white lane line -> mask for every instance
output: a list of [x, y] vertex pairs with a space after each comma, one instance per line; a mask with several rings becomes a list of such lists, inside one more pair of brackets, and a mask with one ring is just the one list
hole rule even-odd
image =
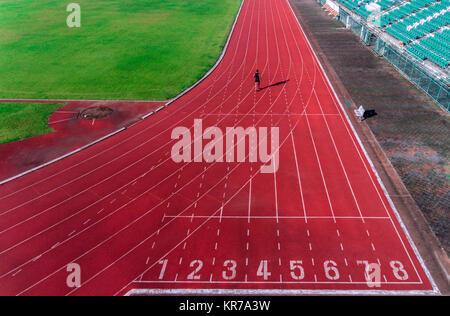
[[[326, 193], [327, 198], [331, 213], [333, 218], [335, 218], [334, 211], [333, 208], [327, 186], [324, 174], [323, 173], [322, 166], [317, 150], [314, 138], [310, 124], [308, 117], [305, 117], [308, 119], [306, 119], [311, 138], [313, 145], [317, 163], [318, 163], [319, 168], [322, 180]], [[335, 223], [337, 221], [334, 219]]]
[[[306, 218], [311, 219], [331, 219], [335, 220], [345, 219], [352, 220], [357, 219], [361, 220], [361, 217], [357, 216], [309, 216]], [[301, 216], [264, 216], [251, 216], [250, 219], [268, 219], [272, 220], [281, 219], [301, 219], [303, 220], [307, 217]], [[248, 215], [244, 216], [232, 216], [228, 215], [222, 216], [219, 215], [212, 218], [231, 219], [244, 219], [248, 220]], [[364, 219], [369, 220], [390, 220], [390, 217], [375, 217], [365, 216]], [[191, 215], [187, 216], [166, 215], [167, 218], [191, 218]], [[206, 216], [200, 215], [196, 215], [195, 218], [206, 218], [210, 216], [204, 215]]]
[[[29, 170], [7, 179], [0, 182], [0, 186], [22, 177], [52, 164], [56, 162], [64, 159], [79, 152], [92, 146], [102, 141], [115, 135], [124, 130], [126, 128], [122, 128], [118, 130], [101, 138], [82, 147], [78, 149], [68, 153], [58, 158], [52, 160], [48, 162], [36, 167]], [[20, 192], [24, 190], [25, 189], [21, 189], [1, 198], [0, 199], [0, 200], [10, 196], [18, 192]], [[29, 201], [25, 203], [28, 203], [32, 201], [32, 200]], [[0, 216], [4, 214], [6, 213], [1, 213]], [[31, 187], [32, 185], [28, 186]], [[34, 182], [33, 185], [35, 184]], [[10, 211], [9, 209], [8, 212]]]
[[[141, 131], [108, 148], [89, 158], [57, 173], [47, 177], [39, 181], [18, 190], [0, 198], [0, 200], [16, 194], [33, 186], [41, 183], [51, 178], [61, 174], [71, 169], [79, 166], [84, 163], [101, 155], [127, 142], [131, 139], [143, 134], [148, 130], [162, 122], [158, 122], [145, 128]], [[183, 106], [179, 107], [165, 119], [168, 119], [180, 112], [186, 107], [187, 107], [198, 98], [194, 98], [188, 102], [185, 102]], [[237, 19], [236, 19], [233, 25], [232, 30], [229, 35], [228, 39], [223, 51], [223, 56], [218, 60], [221, 60], [228, 49], [228, 45], [233, 34]], [[160, 134], [156, 135], [149, 139], [143, 145], [157, 137], [163, 133], [178, 125], [185, 118], [181, 118], [178, 122], [164, 130]], [[38, 169], [31, 169], [25, 173], [6, 180], [0, 183], [0, 185], [13, 180], [28, 173], [29, 173], [34, 171]], [[227, 70], [232, 66], [237, 55], [238, 50], [236, 49], [231, 62], [226, 69]], [[98, 142], [106, 138], [110, 137], [110, 135], [120, 132], [127, 128], [123, 128], [94, 142]], [[167, 106], [176, 100], [176, 96], [175, 98], [169, 101], [165, 106]], [[235, 72], [237, 74], [233, 78], [235, 77], [242, 67], [243, 65], [242, 61], [239, 69]], [[68, 155], [75, 153], [85, 148], [82, 148], [76, 150]], [[219, 79], [227, 72], [225, 71], [219, 75]], [[239, 16], [244, 2], [242, 2], [238, 15]], [[214, 96], [219, 95], [222, 90], [221, 88]], [[240, 31], [238, 42], [240, 39], [242, 34], [242, 30]], [[199, 93], [197, 97], [203, 96], [203, 93]], [[63, 157], [57, 158], [57, 160], [61, 160], [65, 156], [61, 156]], [[210, 86], [216, 82], [214, 80], [208, 87]], [[132, 151], [129, 151], [124, 154], [130, 153]], [[90, 147], [90, 145], [86, 145], [85, 147]], [[195, 109], [192, 113], [196, 113]], [[216, 64], [213, 68], [218, 66]], [[118, 159], [122, 156], [115, 158]], [[103, 164], [100, 168], [104, 167]], [[87, 175], [83, 174], [82, 177]], [[54, 161], [47, 163], [49, 164]]]
[[292, 131], [291, 130], [290, 136], [291, 134], [291, 139], [294, 155], [296, 165], [298, 184], [299, 182], [299, 187], [302, 204], [303, 212], [305, 220], [305, 223], [307, 223], [307, 219], [305, 203], [303, 193], [302, 184], [300, 176], [299, 166], [298, 161], [296, 149]]
[[[354, 190], [349, 178], [345, 167], [342, 160], [339, 150], [336, 145], [334, 137], [329, 126], [328, 121], [326, 117], [324, 117], [324, 119], [328, 132], [329, 135], [332, 141], [333, 145], [334, 148], [338, 158], [346, 179], [346, 181], [349, 187], [354, 201], [356, 205], [361, 218], [363, 223], [364, 223], [364, 221], [360, 206], [357, 198], [354, 192]], [[320, 111], [321, 109], [322, 114], [324, 113], [319, 99], [315, 90], [314, 94], [319, 105]]]
[[[297, 90], [298, 92], [299, 87], [298, 85]], [[229, 170], [229, 166], [228, 165], [227, 170]], [[127, 205], [125, 203], [125, 205], [121, 207], [121, 208]], [[29, 238], [35, 237], [33, 236]], [[48, 227], [47, 231], [49, 229]], [[260, 120], [262, 120], [261, 118]], [[115, 213], [114, 211], [113, 213]], [[16, 244], [15, 246], [17, 246]], [[284, 88], [283, 87], [283, 89], [284, 89]], [[258, 102], [259, 102], [259, 101], [258, 100]], [[204, 175], [203, 174], [203, 176], [204, 176]], [[120, 209], [120, 208], [119, 207], [119, 209]], [[56, 225], [56, 224], [55, 223], [55, 225]], [[8, 250], [9, 250], [9, 249], [8, 248]]]
[[[14, 226], [9, 228], [8, 230], [16, 226], [18, 225], [16, 225]], [[127, 168], [131, 166], [129, 164], [129, 166]], [[0, 232], [0, 233], [4, 233], [2, 232]], [[251, 89], [250, 91], [252, 91]], [[237, 106], [239, 106], [238, 104]], [[39, 213], [38, 215], [40, 215]], [[250, 36], [250, 35], [249, 34], [249, 36]], [[267, 66], [267, 63], [266, 64]], [[234, 78], [234, 77], [233, 76], [233, 78]], [[250, 93], [250, 92], [249, 91], [249, 93]], [[247, 95], [248, 95], [248, 94], [247, 93]], [[260, 100], [261, 100], [261, 99], [260, 98]], [[258, 100], [258, 102], [259, 102], [259, 101]], [[262, 120], [262, 119], [261, 118], [261, 120]], [[144, 158], [145, 158], [145, 157], [144, 156]], [[228, 168], [229, 168], [229, 167], [228, 166]], [[46, 192], [46, 194], [47, 194], [47, 193]], [[1, 215], [1, 214], [0, 213], [0, 215]]]
[[252, 179], [250, 178], [249, 190], [249, 194], [248, 211], [248, 223], [250, 223], [251, 215], [251, 202], [252, 186]]
[[[276, 218], [276, 222], [279, 223], [279, 214], [278, 205], [277, 188], [277, 181], [276, 172], [273, 173], [274, 182], [274, 186], [275, 202]], [[275, 170], [275, 163], [274, 165], [274, 172]]]
[[[287, 140], [286, 139], [282, 141], [284, 142], [283, 143]], [[42, 280], [39, 282], [38, 282], [39, 284]], [[29, 289], [24, 290], [26, 291]], [[235, 169], [234, 167], [233, 171]], [[241, 190], [240, 188], [239, 192]], [[97, 247], [99, 246], [98, 244]], [[44, 278], [45, 279], [48, 277]], [[88, 252], [90, 252], [89, 250]], [[298, 90], [298, 89], [297, 88], [297, 90]], [[309, 101], [308, 100], [308, 102], [309, 102]], [[295, 128], [295, 127], [294, 126], [294, 128]], [[33, 286], [34, 286], [34, 285], [33, 284]]]
[[[386, 188], [383, 183], [370, 157], [365, 149], [361, 140], [350, 120], [345, 110], [324, 69], [312, 47], [312, 46], [298, 19], [296, 19], [298, 25], [311, 50], [314, 55], [315, 59], [321, 70], [321, 75], [328, 84], [326, 86], [331, 95], [330, 88], [341, 110], [341, 118], [363, 164], [385, 210], [388, 216], [391, 216], [378, 188], [375, 183], [372, 175], [366, 163], [361, 154], [360, 150], [362, 151], [374, 174], [381, 188], [388, 200], [390, 206], [409, 243], [421, 266], [433, 287], [433, 292], [440, 293], [439, 289], [436, 285], [432, 276], [431, 275], [417, 249], [393, 202], [389, 197]], [[391, 222], [393, 227], [396, 232], [398, 238], [402, 244], [403, 248], [409, 259], [420, 281], [422, 282], [421, 277], [402, 238], [401, 237], [395, 224], [391, 217]], [[292, 14], [295, 18], [295, 14], [288, 0], [286, 2], [291, 11]], [[358, 140], [359, 148], [354, 140], [353, 136]], [[346, 125], [349, 125], [353, 132], [352, 134]], [[337, 108], [336, 102], [333, 102]]]

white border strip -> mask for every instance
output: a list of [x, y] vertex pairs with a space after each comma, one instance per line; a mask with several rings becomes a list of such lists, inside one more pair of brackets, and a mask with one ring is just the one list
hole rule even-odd
[[240, 7], [236, 16], [229, 34], [225, 45], [219, 58], [214, 65], [201, 79], [185, 90], [170, 100], [164, 105], [157, 109], [141, 117], [145, 119], [161, 110], [162, 109], [168, 106], [186, 94], [206, 79], [218, 66], [222, 61], [225, 55], [227, 50], [233, 34], [245, 0], [242, 0]]
[[143, 120], [152, 115], [158, 112], [164, 108], [165, 108], [167, 104], [166, 104], [164, 105], [163, 105], [154, 110], [143, 116], [140, 118]]
[[[375, 167], [362, 142], [360, 138], [348, 116], [346, 111], [339, 98], [319, 59], [310, 42], [308, 37], [302, 27], [289, 1], [290, 0], [285, 0], [288, 4], [302, 31], [321, 69], [341, 108], [341, 109], [345, 116], [360, 146], [364, 153], [366, 158], [370, 165], [390, 205], [396, 216], [398, 221], [406, 236], [412, 248], [414, 253], [419, 261], [434, 290], [433, 293], [440, 294], [440, 292], [434, 281], [414, 243], [395, 206], [389, 195], [387, 190], [382, 181]], [[404, 293], [413, 293], [416, 291], [407, 291]]]
[[50, 161], [31, 169], [22, 173], [7, 179], [0, 182], [0, 186], [31, 173], [61, 160], [90, 147], [104, 140], [113, 136], [126, 129], [126, 127], [124, 127], [120, 129], [94, 141], [73, 151], [66, 154]]

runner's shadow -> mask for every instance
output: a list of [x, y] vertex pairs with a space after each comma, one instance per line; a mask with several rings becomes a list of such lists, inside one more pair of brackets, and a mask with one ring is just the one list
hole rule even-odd
[[289, 80], [290, 79], [282, 81], [272, 84], [271, 84], [267, 86], [260, 88], [260, 91], [268, 88], [284, 84], [286, 84]]

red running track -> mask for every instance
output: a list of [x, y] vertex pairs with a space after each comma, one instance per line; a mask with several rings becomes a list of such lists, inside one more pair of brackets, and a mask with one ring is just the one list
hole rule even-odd
[[[376, 291], [419, 293], [435, 291], [433, 284], [397, 217], [334, 93], [287, 1], [283, 0], [244, 0], [223, 60], [209, 76], [193, 89], [159, 113], [104, 141], [77, 154], [0, 187], [0, 295], [121, 295], [133, 290], [149, 293], [275, 293], [287, 294], [316, 293], [370, 293]], [[261, 163], [207, 163], [203, 162], [175, 163], [171, 158], [171, 131], [178, 126], [193, 127], [194, 119], [203, 119], [203, 127], [217, 126], [223, 130], [231, 126], [280, 127], [279, 171], [273, 174], [260, 173]], [[359, 261], [381, 264], [380, 288], [369, 288], [364, 275], [365, 267]], [[68, 263], [78, 263], [81, 268], [81, 288], [69, 288], [66, 283]], [[274, 85], [258, 92], [254, 91], [253, 74], [257, 66], [262, 74], [262, 87], [288, 80], [285, 84]]]

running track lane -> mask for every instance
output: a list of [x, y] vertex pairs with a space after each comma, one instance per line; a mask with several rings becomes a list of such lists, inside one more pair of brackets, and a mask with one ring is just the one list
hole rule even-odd
[[[148, 293], [286, 293], [321, 293], [349, 291], [385, 291], [432, 292], [435, 287], [397, 217], [358, 141], [287, 1], [283, 0], [244, 0], [223, 60], [206, 79], [163, 111], [100, 143], [77, 154], [0, 187], [0, 295], [122, 295], [138, 289]], [[172, 146], [171, 131], [179, 125], [193, 129], [194, 119], [203, 119], [203, 128], [218, 126], [224, 132], [228, 126], [280, 127], [279, 171], [273, 174], [260, 174], [260, 163], [245, 163], [174, 163], [170, 155]], [[381, 264], [381, 283], [379, 288], [369, 288], [365, 279], [362, 261]], [[72, 289], [66, 285], [68, 263], [81, 265], [81, 288]], [[257, 66], [262, 74], [262, 87], [270, 86], [259, 92], [254, 91], [253, 74]], [[285, 84], [269, 86], [286, 80]]]

